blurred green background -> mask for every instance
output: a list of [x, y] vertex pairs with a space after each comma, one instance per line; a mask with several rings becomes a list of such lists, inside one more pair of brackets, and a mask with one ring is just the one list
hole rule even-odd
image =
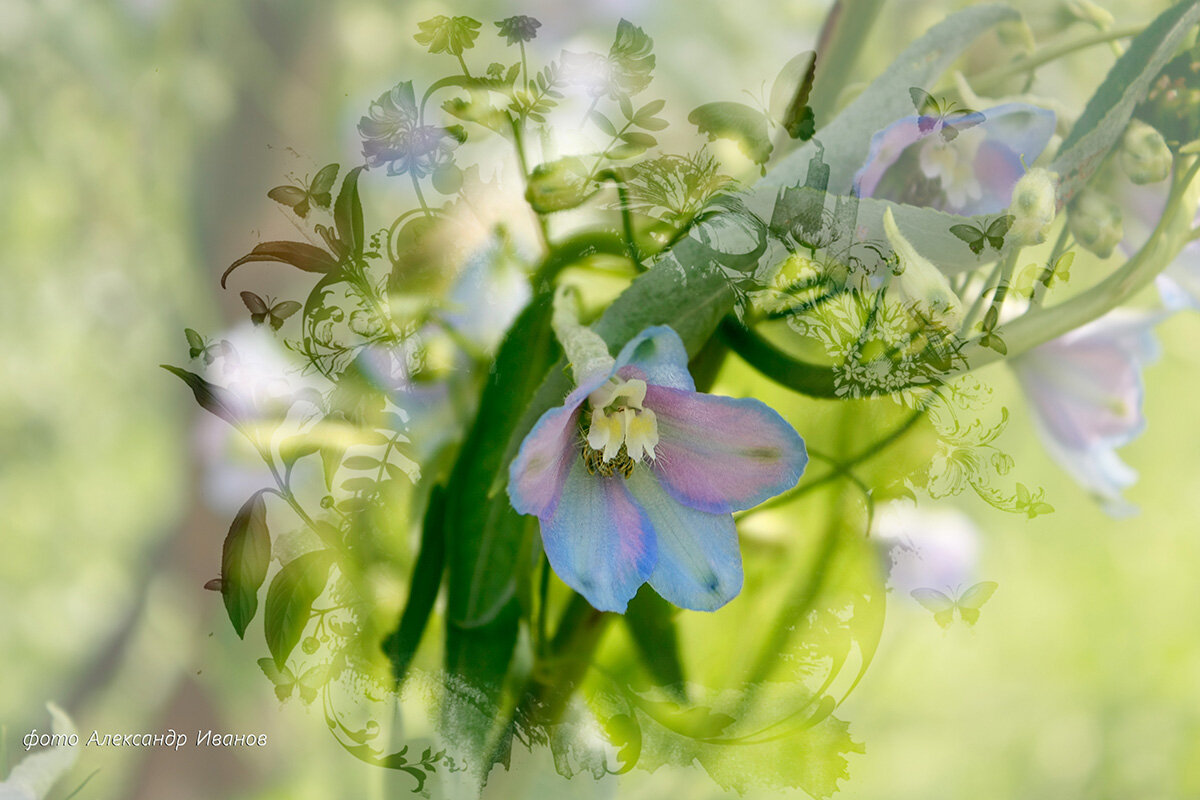
[[[328, 739], [318, 713], [293, 702], [282, 706], [225, 619], [218, 596], [199, 588], [218, 570], [220, 545], [230, 514], [216, 474], [229, 467], [184, 390], [156, 365], [184, 361], [184, 325], [214, 334], [244, 315], [234, 292], [220, 292], [216, 279], [225, 264], [287, 225], [263, 194], [290, 172], [311, 173], [323, 162], [358, 158], [355, 124], [371, 99], [400, 79], [427, 80], [446, 65], [411, 41], [417, 21], [442, 12], [490, 20], [524, 12], [544, 21], [537, 44], [546, 53], [603, 46], [619, 17], [629, 17], [655, 38], [656, 89], [682, 130], [687, 108], [760, 91], [792, 55], [813, 46], [827, 3], [802, 1], [713, 4], [635, 0], [562, 6], [541, 0], [525, 4], [278, 0], [4, 0], [0, 5], [0, 302], [0, 510], [0, 719], [6, 765], [23, 754], [18, 739], [32, 728], [48, 730], [44, 701], [56, 700], [72, 714], [82, 734], [203, 729], [266, 732], [271, 745], [260, 750], [85, 749], [64, 789], [100, 768], [81, 798], [301, 798], [405, 796], [407, 785], [349, 758]], [[1143, 509], [1134, 520], [1111, 521], [1045, 457], [1004, 367], [983, 373], [1014, 417], [1003, 441], [1023, 482], [1044, 487], [1057, 512], [1030, 522], [963, 498], [962, 507], [983, 531], [978, 575], [1001, 584], [977, 627], [943, 630], [909, 598], [891, 596], [881, 650], [864, 681], [838, 713], [867, 752], [852, 757], [843, 798], [1173, 798], [1200, 796], [1200, 544], [1200, 424], [1194, 414], [1200, 318], [1176, 315], [1160, 328], [1164, 357], [1146, 373], [1148, 431], [1122, 454], [1142, 475], [1128, 497]], [[696, 766], [543, 788], [563, 796], [652, 797], [676, 790], [695, 798], [725, 797]], [[887, 4], [855, 73], [866, 80], [956, 3], [912, 0]], [[1037, 90], [1079, 107], [1113, 58], [1099, 47], [1042, 72]], [[1106, 4], [1121, 24], [1145, 23], [1166, 4]], [[1038, 31], [1059, 19], [1052, 3], [1018, 4]], [[266, 288], [286, 291], [285, 277], [263, 271]]]

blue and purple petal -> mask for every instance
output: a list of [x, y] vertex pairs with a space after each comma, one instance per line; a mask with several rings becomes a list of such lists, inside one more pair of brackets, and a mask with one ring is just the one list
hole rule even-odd
[[647, 388], [645, 406], [656, 413], [659, 434], [654, 471], [668, 493], [684, 505], [711, 513], [728, 513], [752, 507], [796, 485], [807, 463], [807, 455], [803, 441], [793, 428], [776, 412], [758, 400], [712, 396], [652, 385]]
[[551, 567], [566, 584], [580, 593], [598, 610], [624, 613], [628, 602], [651, 575], [658, 560], [655, 532], [647, 514], [635, 503], [622, 476], [603, 477], [589, 474], [581, 458], [575, 457], [564, 483], [561, 496], [552, 515], [541, 518], [543, 546]]

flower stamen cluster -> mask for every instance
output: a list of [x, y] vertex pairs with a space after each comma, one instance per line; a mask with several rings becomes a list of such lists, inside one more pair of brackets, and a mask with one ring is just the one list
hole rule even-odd
[[654, 449], [659, 440], [657, 420], [653, 411], [643, 407], [647, 388], [645, 381], [636, 378], [624, 379], [614, 377], [588, 396], [592, 411], [581, 455], [589, 473], [608, 477], [619, 471], [626, 479], [632, 474], [633, 467], [644, 458], [654, 461]]

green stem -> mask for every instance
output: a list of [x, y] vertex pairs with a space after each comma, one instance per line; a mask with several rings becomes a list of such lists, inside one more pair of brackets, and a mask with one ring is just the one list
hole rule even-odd
[[[782, 651], [798, 626], [796, 621], [805, 619], [813, 608], [828, 576], [842, 537], [845, 519], [844, 509], [845, 499], [844, 492], [838, 491], [831, 496], [826, 529], [805, 578], [794, 584], [794, 588], [779, 608], [776, 618], [767, 629], [768, 633], [756, 659], [748, 672], [743, 684], [746, 688], [739, 702], [739, 718], [753, 705], [762, 684], [780, 662]], [[852, 430], [852, 414], [843, 411], [838, 427], [838, 450], [842, 449]]]
[[609, 169], [601, 172], [595, 177], [599, 181], [608, 180], [613, 182], [617, 189], [624, 234], [630, 257], [639, 272], [645, 270], [640, 252], [636, 242], [632, 220], [629, 208], [627, 191], [624, 181], [615, 170]]
[[958, 335], [964, 340], [970, 338], [971, 329], [978, 317], [987, 298], [989, 289], [995, 291], [1006, 269], [1005, 265], [1010, 259], [1009, 255], [996, 262], [987, 280], [964, 317]]
[[1072, 41], [1049, 46], [1033, 54], [1007, 65], [995, 68], [972, 78], [971, 82], [978, 93], [987, 94], [989, 89], [1012, 77], [1029, 72], [1042, 65], [1078, 51], [1116, 40], [1135, 36], [1143, 31], [1146, 26], [1130, 26], [1101, 32]]
[[[530, 179], [530, 172], [524, 147], [523, 122], [510, 114], [506, 114], [513, 135], [514, 145], [518, 162], [524, 180], [527, 186]], [[542, 214], [534, 211], [538, 226], [543, 252], [549, 255], [552, 251], [550, 241], [548, 219]]]
[[427, 204], [420, 186], [418, 178], [414, 170], [409, 172], [416, 195], [422, 210], [427, 217], [432, 217], [432, 212]]
[[1045, 296], [1049, 290], [1047, 284], [1053, 275], [1059, 258], [1066, 249], [1066, 244], [1069, 231], [1068, 225], [1064, 221], [1059, 235], [1053, 247], [1048, 261], [1033, 289], [1033, 295], [1030, 301], [1031, 310], [1041, 306]]
[[461, 52], [456, 54], [456, 57], [459, 63], [464, 74], [468, 79], [473, 77], [470, 73], [464, 58]]
[[529, 92], [529, 83], [530, 79], [526, 56], [525, 42], [520, 40], [519, 46], [521, 57], [523, 79], [524, 91]]
[[388, 254], [389, 259], [394, 266], [399, 265], [400, 254], [393, 250], [393, 241], [400, 224], [405, 220], [417, 214], [428, 213], [428, 209], [416, 208], [418, 209], [411, 209], [399, 215], [393, 222], [389, 228], [387, 240]]
[[[1195, 215], [1197, 200], [1200, 196], [1200, 184], [1194, 180], [1200, 169], [1200, 159], [1193, 159], [1175, 180], [1165, 209], [1155, 230], [1141, 250], [1108, 278], [1068, 301], [1053, 307], [1036, 309], [1004, 326], [1004, 335], [1009, 357], [1014, 357], [1097, 318], [1126, 300], [1151, 283], [1157, 275], [1171, 263], [1183, 244]], [[996, 361], [1001, 355], [989, 349], [975, 346], [975, 352], [968, 354], [967, 363], [974, 369]]]
[[917, 409], [900, 426], [885, 437], [818, 478], [802, 484], [755, 507], [734, 516], [740, 521], [755, 514], [773, 509], [791, 502], [797, 498], [835, 479], [855, 466], [874, 457], [898, 441], [924, 418], [924, 409]]

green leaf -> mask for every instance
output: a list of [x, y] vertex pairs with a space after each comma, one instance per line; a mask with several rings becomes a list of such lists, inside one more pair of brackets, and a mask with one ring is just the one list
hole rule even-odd
[[641, 28], [624, 19], [620, 19], [608, 59], [613, 69], [613, 79], [626, 95], [635, 95], [647, 87], [652, 79], [652, 74], [655, 64], [655, 57], [652, 53], [653, 41]]
[[588, 168], [580, 158], [572, 156], [536, 166], [530, 176], [525, 196], [531, 207], [538, 213], [549, 213], [576, 208], [588, 199], [596, 190], [595, 183], [589, 179]]
[[633, 123], [642, 127], [646, 127], [645, 122], [654, 118], [665, 106], [666, 101], [662, 99], [658, 99], [650, 102], [640, 108], [632, 118]]
[[1178, 4], [1163, 12], [1131, 42], [1129, 48], [1116, 63], [1090, 100], [1061, 147], [1050, 169], [1061, 176], [1058, 188], [1060, 205], [1069, 200], [1085, 185], [1123, 134], [1138, 102], [1145, 98], [1151, 83], [1177, 51], [1200, 20], [1200, 0], [1192, 0]]
[[334, 478], [341, 465], [341, 460], [346, 448], [337, 442], [327, 442], [320, 447], [324, 481], [327, 489], [332, 489]]
[[289, 562], [275, 576], [268, 590], [264, 612], [264, 631], [269, 651], [277, 668], [283, 671], [287, 659], [298, 643], [309, 620], [313, 603], [324, 591], [334, 560], [334, 552], [326, 549], [306, 553]]
[[347, 479], [341, 483], [341, 487], [344, 491], [353, 492], [368, 492], [373, 491], [376, 487], [376, 483], [373, 479], [364, 477], [356, 477]]
[[621, 140], [627, 143], [640, 146], [647, 149], [656, 146], [657, 142], [656, 138], [648, 134], [634, 131], [624, 133], [620, 136]]
[[456, 624], [467, 627], [485, 624], [514, 596], [517, 559], [533, 556], [520, 550], [525, 524], [537, 522], [514, 511], [504, 490], [510, 456], [506, 450], [510, 440], [523, 438], [528, 429], [518, 424], [532, 394], [559, 353], [550, 325], [552, 305], [550, 295], [544, 293], [535, 298], [514, 323], [499, 350], [479, 405], [479, 411], [461, 450], [447, 486], [447, 495], [455, 499], [446, 510], [448, 575], [448, 615]]
[[435, 486], [431, 493], [423, 524], [420, 547], [412, 572], [408, 597], [397, 628], [383, 640], [382, 648], [391, 663], [393, 675], [397, 683], [403, 680], [419, 645], [441, 585], [445, 566], [445, 515], [446, 499], [445, 486]]
[[160, 366], [183, 380], [192, 390], [198, 404], [206, 410], [238, 428], [245, 413], [243, 405], [237, 396], [222, 387], [210, 383], [198, 375], [174, 366], [165, 364]]
[[349, 171], [345, 177], [334, 205], [334, 215], [338, 238], [347, 251], [357, 259], [362, 259], [364, 240], [364, 224], [362, 207], [357, 186], [359, 176], [364, 168], [360, 166]]
[[635, 717], [628, 714], [617, 714], [603, 721], [603, 726], [608, 739], [618, 750], [616, 758], [621, 768], [612, 774], [622, 774], [628, 772], [634, 768], [641, 754], [642, 742], [641, 729]]
[[755, 163], [762, 164], [768, 160], [773, 148], [768, 135], [768, 120], [762, 112], [740, 103], [730, 102], [713, 102], [698, 107], [689, 114], [688, 121], [698, 127], [700, 133], [707, 133], [710, 140], [721, 138], [734, 141], [742, 152]]
[[338, 267], [338, 261], [327, 251], [308, 243], [284, 241], [272, 241], [259, 244], [248, 254], [234, 261], [221, 276], [220, 283], [224, 289], [228, 275], [241, 265], [252, 262], [275, 262], [288, 264], [306, 272], [328, 274]]
[[460, 189], [463, 183], [463, 172], [457, 165], [452, 163], [439, 166], [432, 174], [432, 186], [439, 192], [446, 195], [454, 194]]
[[617, 98], [619, 108], [623, 116], [627, 120], [631, 120], [634, 114], [632, 102], [628, 94], [620, 94]]
[[678, 640], [673, 618], [676, 609], [647, 586], [643, 586], [630, 602], [623, 620], [628, 629], [642, 662], [654, 680], [665, 690], [681, 700], [686, 700], [683, 668], [680, 660]]
[[257, 609], [257, 593], [265, 579], [271, 556], [271, 541], [266, 522], [266, 509], [263, 495], [265, 490], [259, 490], [243, 505], [233, 520], [223, 545], [221, 573], [221, 591], [227, 612], [237, 634], [242, 638]]
[[427, 20], [418, 23], [420, 32], [414, 35], [414, 39], [420, 44], [427, 46], [430, 53], [446, 53], [456, 56], [473, 47], [481, 26], [480, 22], [472, 18], [464, 16], [447, 17], [443, 15], [438, 15]]
[[588, 117], [602, 132], [611, 137], [617, 136], [617, 131], [614, 125], [605, 115], [594, 109], [588, 113]]
[[367, 456], [354, 456], [343, 460], [342, 465], [348, 469], [355, 470], [373, 470], [378, 468], [380, 464], [379, 460], [375, 458]]
[[612, 160], [623, 160], [637, 157], [643, 154], [647, 149], [644, 144], [624, 142], [610, 149], [605, 152], [606, 157]]

